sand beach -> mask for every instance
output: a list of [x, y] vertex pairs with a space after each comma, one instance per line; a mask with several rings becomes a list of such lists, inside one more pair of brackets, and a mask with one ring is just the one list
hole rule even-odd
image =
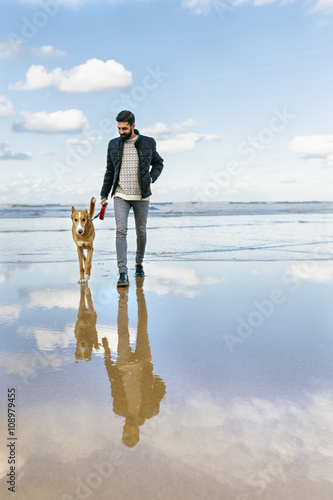
[[[150, 219], [149, 248], [143, 280], [134, 278], [134, 262], [130, 264], [130, 289], [116, 290], [117, 271], [112, 246], [112, 218], [108, 218], [110, 247], [102, 244], [108, 231], [98, 227], [92, 277], [88, 286], [78, 284], [78, 267], [66, 217], [18, 219], [2, 219], [2, 260], [0, 272], [2, 345], [0, 351], [1, 397], [1, 420], [0, 481], [1, 499], [14, 498], [8, 482], [12, 479], [17, 500], [143, 499], [240, 500], [260, 499], [331, 500], [333, 460], [332, 328], [333, 270], [326, 227], [330, 215], [280, 214], [237, 215], [233, 217], [188, 215]], [[15, 402], [15, 415], [9, 427], [8, 401]], [[207, 236], [213, 232], [225, 239], [224, 247]], [[292, 225], [306, 228], [297, 235], [286, 227]], [[17, 241], [20, 248], [10, 256], [10, 243]], [[239, 245], [241, 221], [248, 229]], [[15, 459], [15, 470], [9, 468], [10, 453]], [[158, 242], [158, 232], [170, 238]], [[297, 240], [301, 252], [295, 253]], [[312, 245], [307, 239], [312, 231]], [[231, 253], [222, 252], [229, 246]]]

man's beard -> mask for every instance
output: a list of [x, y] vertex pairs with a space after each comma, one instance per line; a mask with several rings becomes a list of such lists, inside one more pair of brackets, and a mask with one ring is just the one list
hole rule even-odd
[[121, 138], [124, 142], [125, 141], [129, 140], [132, 134], [132, 129], [129, 133], [125, 134], [121, 134]]

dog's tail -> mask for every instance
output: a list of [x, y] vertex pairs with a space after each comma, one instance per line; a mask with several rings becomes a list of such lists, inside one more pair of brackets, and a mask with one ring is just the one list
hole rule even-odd
[[90, 201], [90, 208], [89, 215], [92, 220], [94, 214], [96, 201], [95, 197], [92, 197]]

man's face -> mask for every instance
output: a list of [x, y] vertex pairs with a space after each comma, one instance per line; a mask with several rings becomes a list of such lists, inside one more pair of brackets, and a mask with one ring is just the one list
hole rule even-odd
[[128, 122], [118, 122], [118, 130], [121, 137], [125, 141], [130, 139], [133, 133], [135, 126], [135, 124], [134, 124], [130, 126]]

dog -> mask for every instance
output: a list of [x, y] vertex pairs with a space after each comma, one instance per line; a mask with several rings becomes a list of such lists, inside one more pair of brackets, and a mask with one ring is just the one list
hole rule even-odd
[[[76, 210], [73, 206], [72, 209], [71, 218], [73, 223], [72, 228], [72, 233], [74, 241], [77, 247], [78, 259], [79, 259], [80, 277], [78, 283], [82, 284], [87, 283], [90, 277], [92, 262], [93, 250], [93, 243], [95, 236], [95, 232], [92, 219], [94, 214], [96, 200], [93, 196], [90, 201], [90, 206], [89, 213], [87, 209], [83, 210]], [[87, 252], [87, 257], [84, 253], [85, 249]]]
[[77, 361], [86, 361], [91, 360], [93, 348], [99, 349], [98, 337], [97, 328], [96, 330], [97, 315], [94, 308], [90, 290], [87, 284], [80, 285], [80, 299], [77, 320], [74, 331], [77, 342], [76, 345], [75, 357]]

